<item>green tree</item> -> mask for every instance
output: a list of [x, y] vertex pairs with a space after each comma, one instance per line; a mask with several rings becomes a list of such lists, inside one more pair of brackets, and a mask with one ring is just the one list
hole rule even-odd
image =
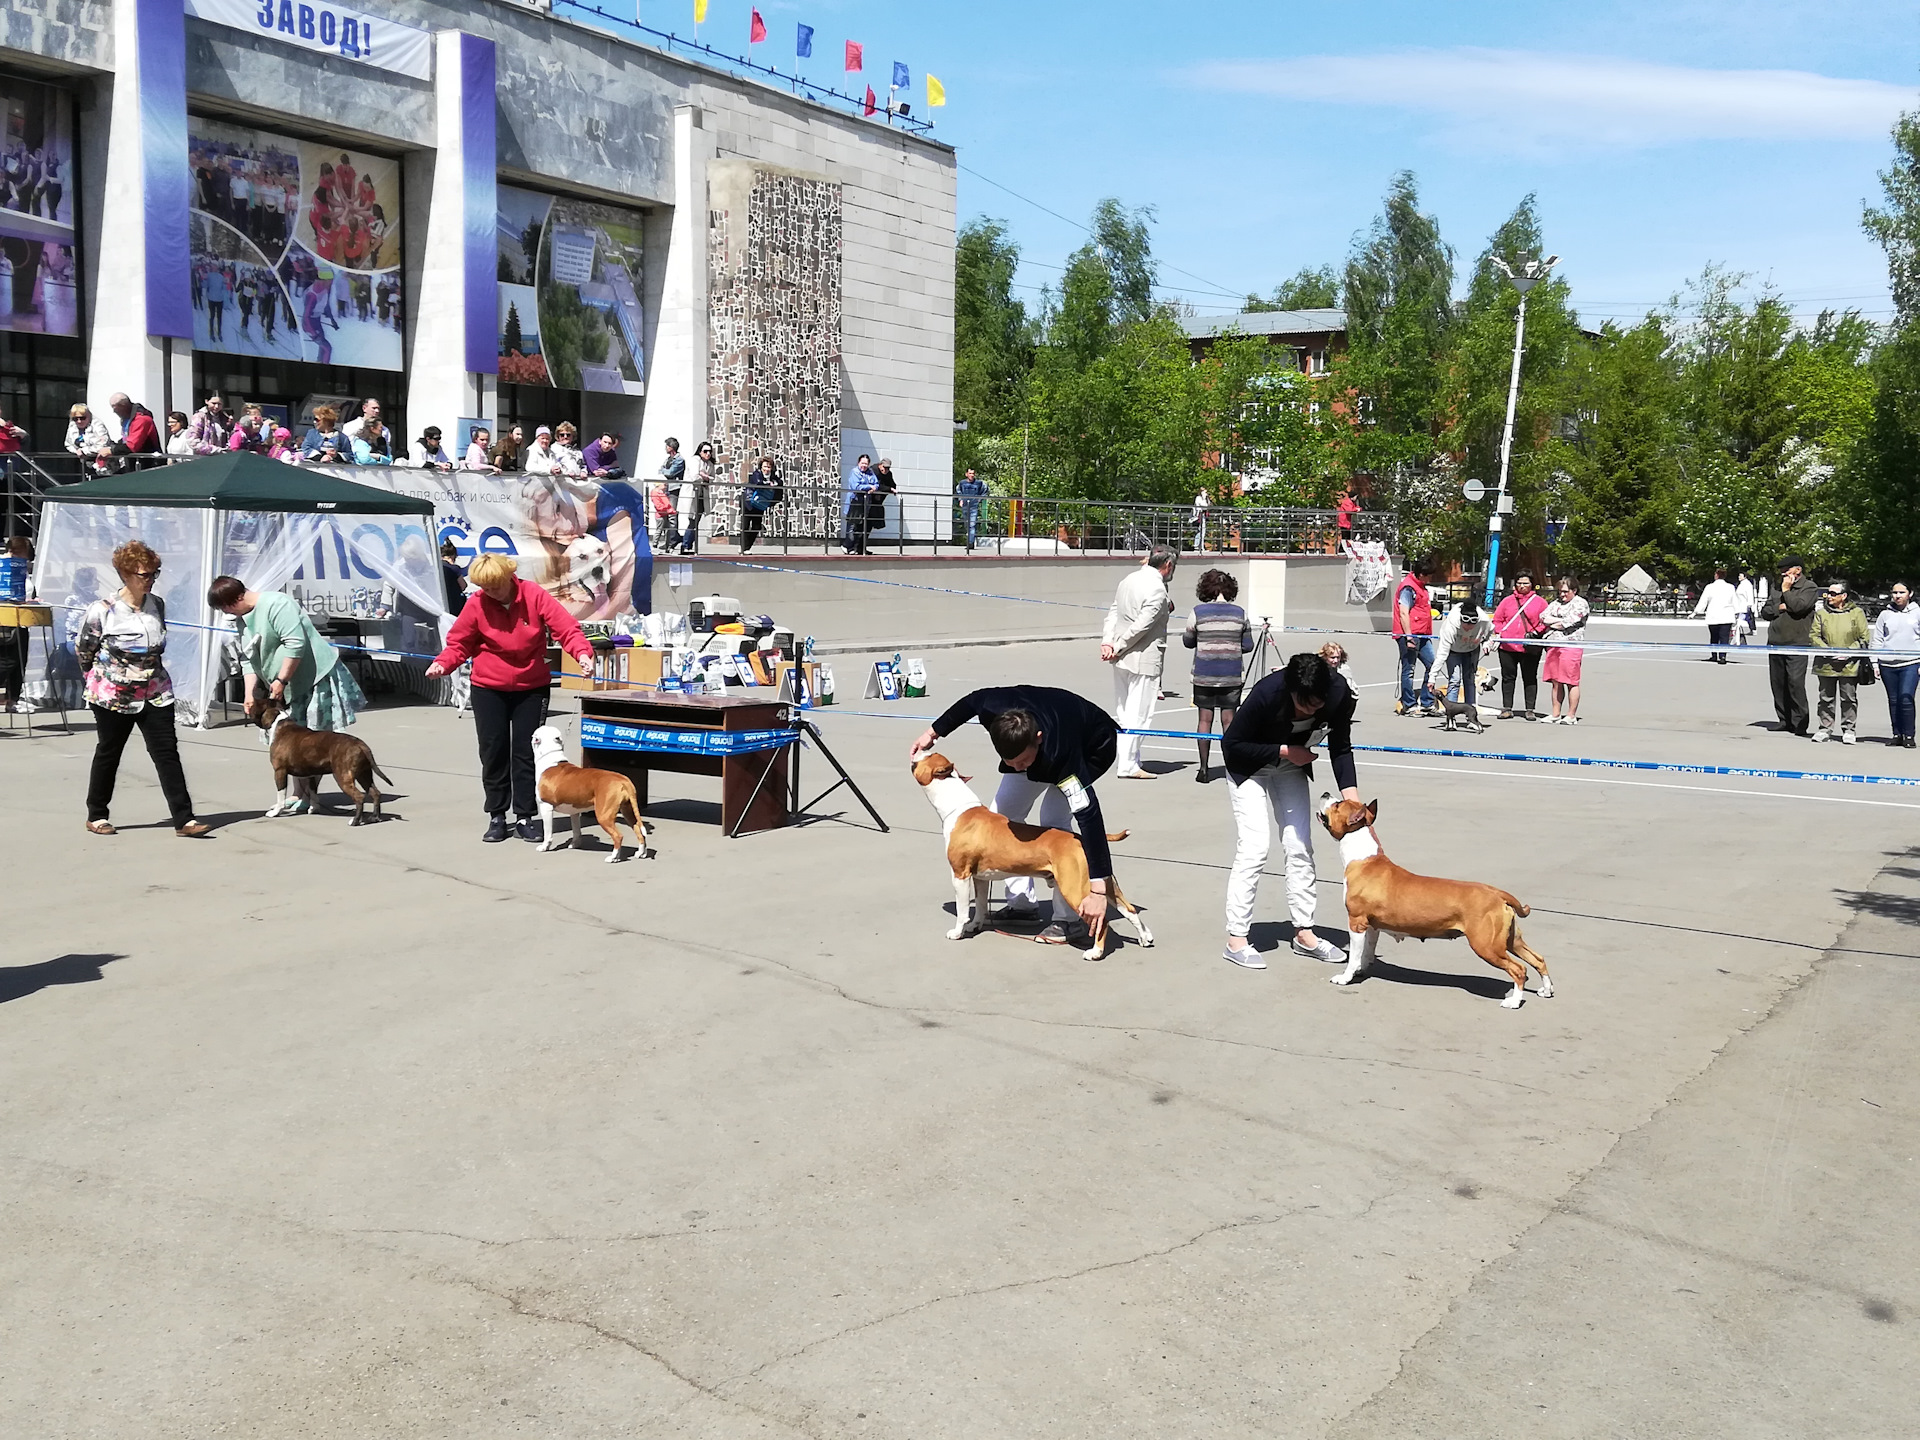
[[1227, 478], [1237, 474], [1260, 487], [1244, 496], [1245, 504], [1326, 507], [1335, 503], [1345, 483], [1335, 475], [1326, 439], [1315, 410], [1315, 383], [1299, 372], [1291, 348], [1270, 344], [1265, 337], [1229, 334], [1218, 338], [1195, 369], [1207, 430], [1202, 444], [1207, 453], [1221, 456], [1221, 466], [1203, 476], [1216, 503], [1229, 501]]
[[1420, 212], [1416, 182], [1409, 171], [1394, 176], [1380, 214], [1346, 263], [1343, 284], [1350, 350], [1333, 365], [1333, 394], [1349, 396], [1353, 422], [1340, 437], [1341, 463], [1349, 474], [1371, 476], [1410, 521], [1426, 511], [1427, 499], [1417, 482], [1426, 479], [1438, 456], [1437, 436], [1444, 364], [1453, 332], [1453, 252], [1442, 239], [1436, 219]]
[[976, 218], [963, 226], [957, 238], [955, 284], [955, 418], [968, 426], [956, 435], [954, 460], [956, 479], [968, 468], [985, 468], [983, 441], [1006, 434], [1020, 422], [1028, 373], [1033, 363], [1033, 336], [1024, 304], [1011, 295], [1020, 249], [1007, 237], [1004, 221]]
[[502, 337], [502, 350], [504, 354], [524, 353], [524, 336], [516, 302], [510, 302]]
[[1323, 308], [1337, 308], [1339, 304], [1340, 277], [1330, 264], [1318, 268], [1304, 267], [1290, 279], [1275, 286], [1270, 299], [1263, 299], [1256, 294], [1249, 293], [1241, 308], [1243, 313], [1253, 313]]
[[1862, 225], [1885, 250], [1896, 309], [1894, 327], [1871, 359], [1872, 403], [1867, 423], [1842, 466], [1840, 494], [1857, 539], [1854, 548], [1856, 568], [1879, 579], [1920, 580], [1920, 112], [1902, 114], [1893, 129], [1894, 162], [1880, 174], [1885, 205], [1865, 208]]
[[1561, 498], [1566, 526], [1555, 558], [1593, 580], [1610, 580], [1637, 563], [1657, 575], [1671, 572], [1674, 541], [1671, 511], [1679, 482], [1678, 368], [1663, 318], [1654, 314], [1624, 332], [1610, 323], [1584, 352], [1572, 378], [1570, 410], [1575, 426], [1569, 470], [1573, 481]]

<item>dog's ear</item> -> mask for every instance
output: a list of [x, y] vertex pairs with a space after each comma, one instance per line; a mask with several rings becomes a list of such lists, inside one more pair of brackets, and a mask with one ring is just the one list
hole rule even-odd
[[1364, 810], [1369, 824], [1374, 823], [1377, 819], [1379, 804], [1377, 799], [1366, 804]]

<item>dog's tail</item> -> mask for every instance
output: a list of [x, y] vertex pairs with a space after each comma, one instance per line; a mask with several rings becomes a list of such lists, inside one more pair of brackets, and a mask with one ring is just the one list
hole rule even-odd
[[623, 789], [616, 807], [616, 819], [628, 818], [624, 812], [630, 812], [630, 822], [645, 840], [645, 823], [641, 815], [637, 795], [637, 791], [630, 778], [623, 777]]
[[370, 762], [373, 773], [383, 782], [389, 785], [394, 784], [380, 768], [376, 762]]
[[1118, 832], [1111, 832], [1107, 833], [1106, 838], [1109, 842], [1117, 842], [1126, 840], [1130, 832], [1126, 830]]
[[1518, 917], [1524, 918], [1530, 915], [1530, 906], [1505, 891], [1497, 891]]

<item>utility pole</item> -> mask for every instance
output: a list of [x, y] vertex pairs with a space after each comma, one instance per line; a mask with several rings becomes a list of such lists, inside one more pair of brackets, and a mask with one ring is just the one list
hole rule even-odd
[[1508, 494], [1511, 454], [1524, 342], [1524, 329], [1528, 292], [1544, 278], [1558, 260], [1558, 255], [1524, 261], [1517, 273], [1498, 255], [1489, 258], [1514, 286], [1520, 295], [1509, 389], [1501, 448], [1499, 481], [1495, 507], [1489, 522], [1490, 537], [1484, 603], [1489, 610], [1494, 606], [1497, 593], [1497, 570], [1504, 516], [1512, 510]]

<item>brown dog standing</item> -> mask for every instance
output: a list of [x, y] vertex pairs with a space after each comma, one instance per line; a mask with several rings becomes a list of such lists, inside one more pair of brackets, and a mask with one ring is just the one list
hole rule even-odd
[[1411, 874], [1386, 857], [1373, 829], [1379, 802], [1364, 805], [1324, 795], [1320, 812], [1321, 822], [1341, 847], [1350, 933], [1349, 967], [1330, 983], [1347, 985], [1360, 976], [1371, 962], [1381, 931], [1403, 938], [1467, 938], [1475, 953], [1511, 978], [1515, 987], [1501, 1003], [1504, 1008], [1519, 1008], [1524, 1001], [1528, 964], [1540, 974], [1539, 997], [1550, 998], [1554, 993], [1545, 960], [1526, 945], [1516, 922], [1530, 913], [1528, 906], [1507, 892], [1482, 883], [1447, 880]]
[[[942, 818], [956, 903], [956, 923], [946, 938], [958, 940], [986, 928], [990, 879], [1011, 876], [1046, 876], [1075, 910], [1090, 891], [1087, 861], [1080, 839], [1068, 831], [1012, 822], [981, 804], [947, 757], [932, 751], [915, 762], [911, 771]], [[1109, 900], [1132, 922], [1143, 948], [1152, 946], [1154, 937], [1114, 880], [1109, 883]], [[1090, 948], [1082, 953], [1087, 960], [1102, 960], [1106, 947], [1105, 926], [1093, 928]], [[1125, 831], [1107, 835], [1110, 842], [1126, 839]]]
[[636, 788], [629, 777], [616, 772], [579, 767], [567, 761], [564, 740], [556, 726], [540, 726], [531, 737], [537, 771], [537, 798], [544, 829], [542, 851], [559, 848], [553, 832], [556, 811], [566, 811], [570, 817], [570, 832], [566, 847], [574, 848], [580, 835], [582, 810], [592, 813], [614, 847], [607, 863], [618, 861], [622, 853], [622, 814], [630, 816], [640, 858], [651, 858], [648, 823], [640, 815]]
[[353, 825], [363, 824], [366, 799], [372, 798], [375, 821], [382, 820], [382, 796], [373, 778], [392, 783], [378, 767], [369, 745], [356, 737], [341, 733], [311, 730], [287, 719], [280, 703], [262, 695], [248, 715], [269, 735], [269, 753], [279, 799], [265, 815], [270, 818], [292, 812], [293, 805], [288, 796], [289, 777], [304, 779], [332, 775], [344, 794], [355, 802]]

